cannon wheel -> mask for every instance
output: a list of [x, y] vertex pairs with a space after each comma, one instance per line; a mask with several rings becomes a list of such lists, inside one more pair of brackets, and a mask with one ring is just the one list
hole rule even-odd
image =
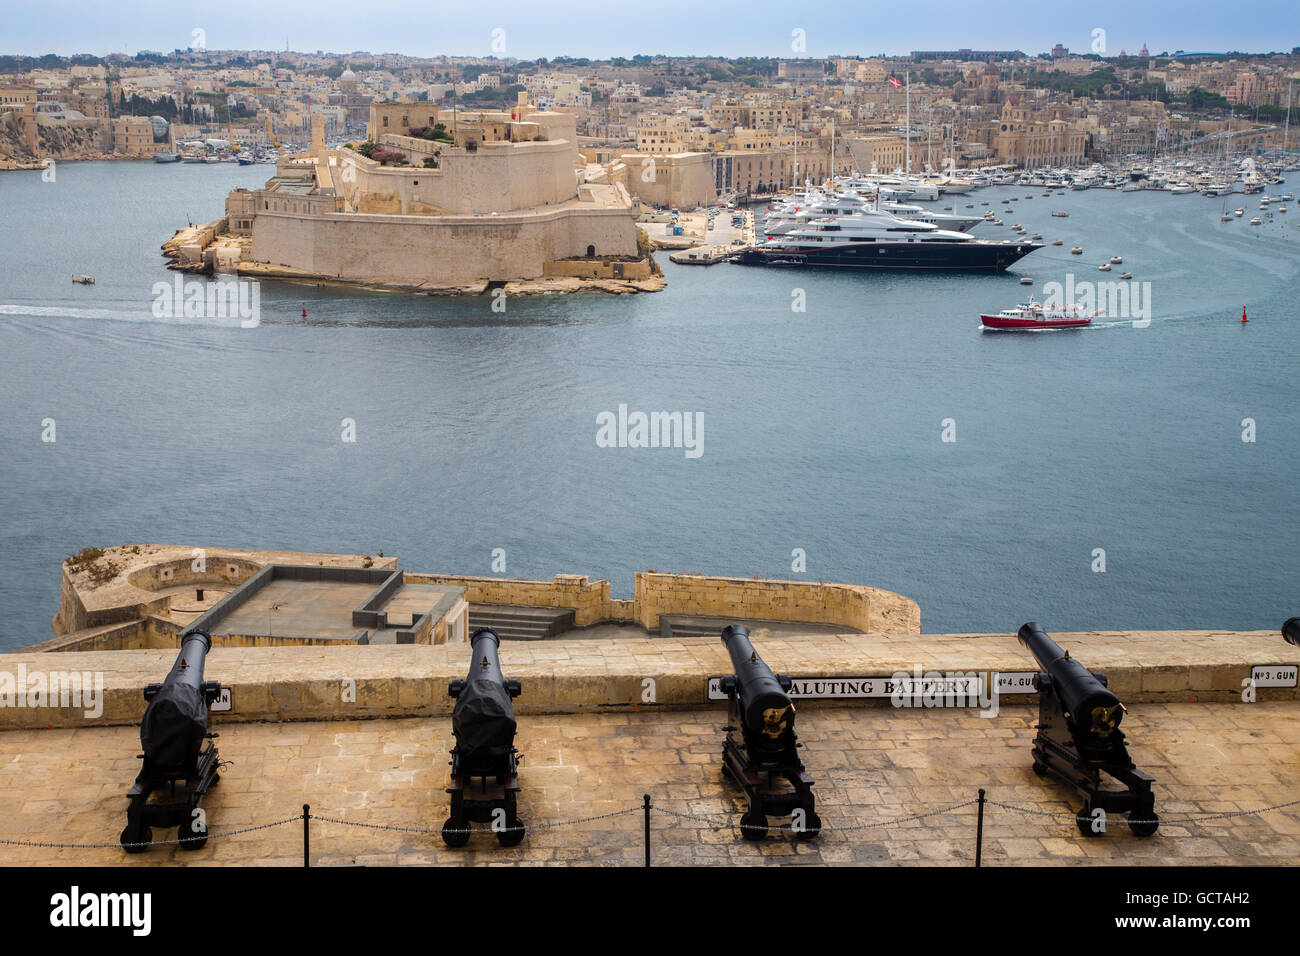
[[767, 821], [765, 815], [760, 811], [751, 810], [742, 815], [740, 825], [743, 838], [750, 841], [761, 841], [767, 836]]
[[497, 836], [500, 845], [504, 847], [513, 847], [519, 845], [525, 837], [526, 833], [524, 822], [521, 818], [515, 817], [511, 826], [512, 828], [498, 833]]
[[186, 818], [179, 824], [177, 836], [180, 841], [179, 847], [185, 851], [195, 851], [201, 849], [206, 845], [207, 839], [206, 831], [200, 834], [195, 832], [192, 828], [192, 818]]
[[795, 833], [799, 840], [810, 840], [819, 836], [822, 824], [821, 817], [814, 812], [808, 812], [804, 829]]
[[1157, 832], [1159, 824], [1158, 815], [1153, 811], [1146, 811], [1140, 814], [1140, 819], [1136, 821], [1130, 817], [1128, 824], [1131, 831], [1135, 836], [1143, 838], [1152, 836]]
[[441, 832], [442, 838], [448, 847], [457, 848], [463, 847], [468, 843], [470, 836], [468, 828], [468, 821], [464, 820], [458, 821], [453, 817], [449, 817], [444, 823]]
[[1044, 777], [1048, 775], [1048, 770], [1045, 764], [1036, 759], [1035, 759], [1032, 766], [1032, 769], [1035, 774], [1040, 777]]
[[1081, 834], [1086, 837], [1095, 837], [1101, 835], [1092, 829], [1092, 809], [1089, 804], [1085, 804], [1076, 814], [1076, 823]]
[[142, 853], [148, 849], [148, 845], [127, 845], [130, 844], [149, 844], [152, 840], [152, 831], [150, 827], [143, 827], [138, 831], [133, 832], [132, 827], [128, 824], [121, 833], [119, 840], [126, 853]]
[[513, 847], [520, 844], [526, 834], [524, 823], [517, 815], [517, 793], [513, 791], [507, 791], [504, 801], [504, 808], [506, 812], [507, 829], [497, 833], [498, 843], [504, 847]]

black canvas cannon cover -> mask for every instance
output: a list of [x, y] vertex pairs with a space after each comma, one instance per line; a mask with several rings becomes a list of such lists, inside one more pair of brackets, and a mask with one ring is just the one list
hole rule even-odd
[[505, 686], [499, 679], [473, 678], [467, 680], [457, 699], [453, 712], [452, 725], [458, 748], [464, 757], [487, 756], [501, 757], [509, 753], [513, 745], [516, 727], [511, 698]]
[[209, 726], [208, 687], [203, 680], [206, 653], [211, 648], [211, 639], [201, 631], [190, 631], [183, 636], [181, 649], [176, 661], [163, 684], [150, 686], [146, 691], [149, 702], [140, 726], [140, 735], [143, 751], [148, 760], [159, 767], [188, 768], [193, 765]]
[[203, 692], [199, 688], [186, 684], [169, 684], [163, 686], [148, 705], [140, 728], [141, 742], [145, 755], [154, 763], [161, 766], [184, 766], [192, 762], [208, 729], [209, 711]]
[[493, 758], [503, 758], [511, 753], [516, 727], [511, 697], [520, 693], [519, 681], [504, 679], [498, 660], [499, 636], [490, 628], [479, 628], [470, 638], [473, 656], [467, 679], [452, 683], [451, 693], [457, 698], [452, 717], [453, 730], [461, 757], [472, 762]]

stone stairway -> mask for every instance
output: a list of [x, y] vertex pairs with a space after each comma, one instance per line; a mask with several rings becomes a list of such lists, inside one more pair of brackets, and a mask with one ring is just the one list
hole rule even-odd
[[468, 632], [471, 636], [475, 630], [481, 627], [490, 627], [504, 640], [543, 640], [574, 629], [575, 610], [571, 608], [556, 608], [510, 605], [471, 604], [468, 613]]

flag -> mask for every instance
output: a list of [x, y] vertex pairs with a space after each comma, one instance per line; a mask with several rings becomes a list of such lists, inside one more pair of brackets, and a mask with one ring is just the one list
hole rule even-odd
[[904, 84], [897, 79], [897, 78], [892, 75], [890, 75], [888, 82], [892, 87], [902, 89]]

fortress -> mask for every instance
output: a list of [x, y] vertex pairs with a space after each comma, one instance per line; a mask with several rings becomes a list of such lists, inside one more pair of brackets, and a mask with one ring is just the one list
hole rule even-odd
[[162, 249], [178, 268], [193, 271], [230, 271], [241, 275], [356, 283], [425, 292], [476, 293], [501, 286], [509, 293], [592, 289], [614, 292], [655, 291], [663, 286], [662, 274], [637, 230], [637, 207], [622, 183], [586, 182], [572, 115], [534, 110], [522, 101], [511, 113], [441, 110], [429, 103], [372, 103], [368, 142], [330, 149], [325, 146], [323, 117], [318, 116], [308, 152], [279, 158], [274, 176], [259, 190], [237, 189], [229, 195], [223, 220], [179, 231]]

